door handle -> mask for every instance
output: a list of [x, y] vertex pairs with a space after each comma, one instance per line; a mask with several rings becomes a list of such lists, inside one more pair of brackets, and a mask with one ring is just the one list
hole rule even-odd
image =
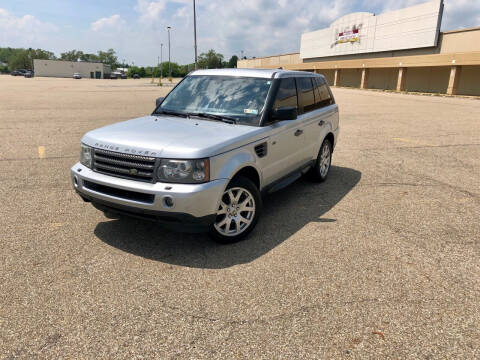
[[304, 131], [299, 129], [293, 134], [296, 136], [300, 136], [303, 132]]
[[325, 123], [324, 119], [323, 121], [322, 119], [318, 124], [319, 126], [323, 126]]

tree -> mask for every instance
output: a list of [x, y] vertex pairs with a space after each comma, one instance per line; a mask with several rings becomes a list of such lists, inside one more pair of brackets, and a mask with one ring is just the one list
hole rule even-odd
[[198, 64], [200, 68], [206, 68], [210, 69], [215, 68], [222, 68], [223, 66], [223, 60], [224, 56], [220, 53], [216, 53], [213, 49], [211, 49], [206, 53], [202, 53], [198, 58]]
[[40, 49], [35, 49], [37, 50], [30, 50], [31, 55], [32, 59], [38, 59], [51, 60], [55, 60], [56, 58], [55, 54], [52, 52]]
[[[176, 63], [175, 62], [171, 62], [171, 68], [172, 74], [171, 72], [172, 77], [181, 77], [182, 72], [179, 65]], [[163, 62], [162, 67], [163, 77], [168, 77], [169, 75], [169, 62]]]
[[100, 61], [98, 55], [94, 54], [86, 53], [82, 53], [81, 57], [80, 55], [80, 59], [81, 61], [90, 62], [98, 62]]
[[239, 56], [233, 55], [228, 62], [228, 67], [231, 68], [235, 68], [237, 67], [238, 57]]
[[9, 63], [10, 59], [20, 51], [24, 49], [19, 49], [13, 48], [7, 47], [9, 48], [0, 48], [0, 62]]
[[33, 67], [32, 62], [27, 50], [22, 49], [22, 50], [18, 52], [10, 59], [9, 64], [9, 70], [12, 71], [18, 69], [23, 69], [32, 70]]
[[52, 60], [56, 58], [53, 52], [48, 51], [41, 49], [36, 49], [28, 48], [30, 49], [14, 48], [0, 48], [0, 61], [8, 64], [10, 71], [17, 69], [32, 69], [34, 59], [50, 59]]
[[[137, 74], [141, 77], [145, 77], [146, 75], [146, 71], [144, 67], [132, 66], [128, 68], [127, 75], [127, 76], [131, 77], [136, 74]], [[150, 75], [151, 77], [151, 72]]]
[[112, 48], [106, 51], [98, 51], [97, 54], [85, 53], [83, 51], [75, 50], [68, 51], [60, 54], [60, 60], [71, 61], [76, 61], [101, 62], [110, 65], [112, 69], [116, 68], [118, 64], [117, 61], [117, 57], [115, 52]]
[[60, 54], [60, 59], [66, 61], [79, 61], [84, 54], [82, 51], [73, 50], [63, 53]]
[[118, 67], [118, 59], [114, 50], [115, 49], [110, 49], [105, 52], [103, 51], [98, 51], [98, 60], [103, 63], [106, 64], [110, 65], [111, 68], [114, 69]]

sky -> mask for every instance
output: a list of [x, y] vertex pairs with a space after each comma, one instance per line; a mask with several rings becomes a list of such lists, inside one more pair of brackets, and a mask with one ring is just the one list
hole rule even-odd
[[[0, 47], [32, 47], [53, 51], [57, 56], [62, 52], [74, 49], [95, 53], [99, 50], [115, 49], [120, 61], [138, 65], [149, 65], [156, 64], [163, 43], [163, 61], [168, 59], [167, 26], [171, 26], [171, 60], [183, 64], [194, 62], [193, 37], [193, 0], [0, 0]], [[224, 55], [227, 61], [234, 54], [239, 56], [243, 53], [247, 57], [259, 57], [300, 51], [300, 35], [304, 32], [316, 30], [327, 27], [336, 19], [351, 12], [364, 11], [377, 14], [424, 2], [426, 0], [238, 0], [234, 1], [218, 0], [197, 0], [197, 27], [198, 53], [205, 52], [212, 48]], [[480, 0], [444, 0], [445, 7], [442, 25], [442, 31], [480, 26]]]

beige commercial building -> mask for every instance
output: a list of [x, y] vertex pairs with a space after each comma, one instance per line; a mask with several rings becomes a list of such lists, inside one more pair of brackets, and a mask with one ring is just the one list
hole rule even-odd
[[332, 23], [329, 28], [302, 34], [299, 53], [288, 54], [251, 59], [239, 60], [238, 67], [245, 68], [279, 68], [310, 71], [324, 74], [331, 85], [338, 86], [406, 91], [480, 96], [480, 27], [444, 32], [439, 32], [443, 11], [443, 0], [434, 0], [429, 2], [379, 15], [368, 13], [355, 13], [344, 16]]
[[46, 60], [34, 59], [34, 68], [35, 76], [46, 77], [72, 77], [74, 73], [80, 73], [85, 78], [99, 79], [104, 78], [110, 78], [111, 69], [110, 66], [102, 63], [90, 62], [80, 62], [56, 60]]

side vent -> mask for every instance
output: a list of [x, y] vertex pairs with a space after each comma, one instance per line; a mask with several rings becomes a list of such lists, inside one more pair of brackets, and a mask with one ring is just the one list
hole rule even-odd
[[254, 148], [256, 153], [259, 158], [265, 157], [267, 154], [267, 143], [265, 142], [263, 143], [258, 145]]

